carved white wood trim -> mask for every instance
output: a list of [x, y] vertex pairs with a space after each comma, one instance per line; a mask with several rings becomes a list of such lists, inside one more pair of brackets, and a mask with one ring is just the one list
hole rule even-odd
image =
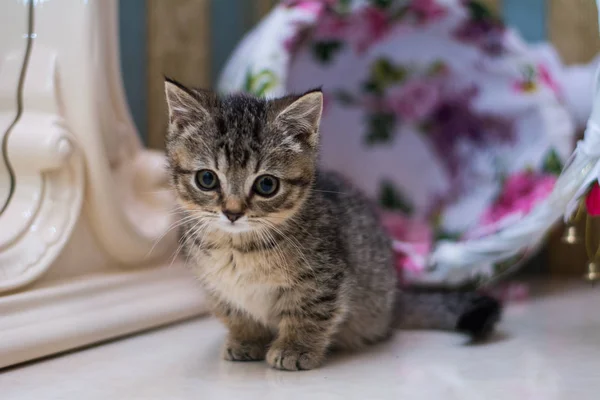
[[[0, 15], [0, 24], [2, 36], [0, 40], [0, 147], [2, 146], [2, 140], [17, 115], [17, 97], [19, 77], [22, 63], [25, 56], [26, 47], [22, 36], [27, 30], [27, 18], [22, 6], [15, 2], [3, 3]], [[8, 168], [3, 159], [0, 159], [0, 209], [1, 211], [8, 200], [10, 184], [10, 176]], [[0, 157], [2, 157], [2, 152], [0, 148]], [[22, 14], [22, 18], [17, 17]]]
[[22, 90], [23, 112], [7, 138], [9, 159], [16, 175], [16, 185], [7, 207], [0, 215], [0, 368], [14, 364], [205, 313], [206, 306], [202, 291], [178, 260], [170, 261], [176, 249], [176, 233], [167, 230], [174, 218], [172, 211], [174, 200], [167, 189], [164, 154], [144, 149], [135, 131], [123, 94], [118, 57], [116, 0], [55, 0], [42, 2], [29, 0], [0, 5], [0, 130], [13, 123], [16, 114], [11, 104], [22, 65], [18, 40], [6, 40], [7, 21], [25, 19], [24, 10], [34, 7], [33, 45]]
[[[79, 213], [83, 188], [83, 159], [87, 161], [86, 178], [86, 200], [94, 233], [106, 252], [122, 266], [142, 267], [165, 260], [174, 253], [175, 230], [161, 238], [173, 220], [172, 206], [174, 202], [168, 191], [163, 155], [143, 149], [128, 111], [122, 88], [118, 54], [116, 0], [82, 2], [65, 0], [57, 0], [35, 7], [35, 37], [23, 94], [25, 111], [9, 137], [9, 156], [18, 183], [7, 210], [0, 217], [0, 272], [0, 291], [12, 290], [35, 280], [49, 267], [65, 244]], [[22, 62], [14, 57], [5, 67], [19, 68]], [[62, 25], [58, 30], [57, 21]]]
[[12, 295], [0, 303], [0, 368], [119, 336], [193, 317], [207, 311], [203, 297], [198, 295], [197, 283], [179, 268], [165, 267], [124, 273], [99, 275], [38, 290]]
[[62, 250], [72, 231], [80, 213], [83, 191], [83, 164], [80, 156], [75, 154], [72, 138], [59, 123], [59, 119], [53, 114], [32, 114], [26, 113], [12, 131], [9, 140], [9, 151], [17, 180], [15, 190], [7, 209], [0, 217], [0, 272], [0, 292], [16, 289], [33, 281], [46, 271]]
[[[82, 2], [69, 0], [55, 0], [36, 7], [36, 46], [45, 46], [56, 49], [58, 56], [58, 64], [61, 106], [70, 129], [74, 134], [87, 162], [87, 202], [94, 231], [99, 241], [111, 256], [124, 266], [139, 266], [166, 259], [173, 251], [174, 234], [156, 243], [171, 222], [170, 209], [173, 203], [171, 198], [165, 194], [165, 174], [161, 169], [162, 158], [144, 150], [139, 142], [124, 99], [118, 63], [117, 18], [117, 1], [111, 0]], [[57, 20], [69, 25], [62, 29], [56, 29]]]
[[[16, 184], [10, 201], [0, 218], [0, 292], [16, 289], [32, 282], [41, 276], [58, 256], [69, 238], [80, 213], [83, 193], [83, 164], [81, 156], [77, 154], [74, 136], [69, 132], [59, 111], [57, 86], [58, 76], [56, 69], [56, 52], [42, 47], [31, 54], [23, 90], [23, 111], [18, 121], [10, 130], [7, 148], [10, 162], [16, 178]], [[23, 64], [23, 59], [8, 54], [3, 63], [2, 80], [18, 77]]]

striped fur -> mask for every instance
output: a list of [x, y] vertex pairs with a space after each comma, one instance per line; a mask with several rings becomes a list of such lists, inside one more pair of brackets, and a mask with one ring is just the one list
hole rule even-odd
[[[472, 333], [483, 323], [488, 331], [499, 311], [497, 303], [485, 304], [483, 315], [467, 313], [481, 308], [478, 295], [438, 294], [417, 298], [420, 304], [429, 305], [415, 314], [407, 296], [399, 292], [390, 241], [380, 226], [375, 210], [363, 195], [338, 176], [319, 172], [316, 168], [322, 96], [319, 90], [269, 101], [242, 95], [220, 98], [211, 93], [189, 89], [169, 80], [166, 85], [170, 121], [167, 150], [173, 184], [184, 212], [182, 242], [193, 269], [212, 299], [214, 312], [230, 329], [223, 356], [230, 360], [266, 360], [274, 368], [289, 370], [311, 369], [321, 364], [328, 350], [334, 348], [355, 349], [388, 337], [394, 326], [405, 322], [412, 327], [459, 329]], [[264, 198], [253, 191], [253, 183], [263, 173], [279, 178], [280, 189], [273, 197]], [[196, 171], [213, 170], [219, 179], [219, 190], [201, 190], [194, 179]], [[242, 218], [233, 222], [226, 222], [223, 216], [232, 210]]]

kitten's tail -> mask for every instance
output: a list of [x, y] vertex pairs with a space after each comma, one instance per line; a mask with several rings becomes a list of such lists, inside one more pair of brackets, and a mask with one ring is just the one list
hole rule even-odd
[[396, 327], [402, 329], [431, 329], [457, 331], [471, 335], [474, 339], [482, 339], [488, 336], [493, 330], [501, 315], [502, 309], [500, 302], [491, 297], [470, 291], [440, 291], [412, 289], [407, 291], [403, 290], [398, 292], [396, 303]]

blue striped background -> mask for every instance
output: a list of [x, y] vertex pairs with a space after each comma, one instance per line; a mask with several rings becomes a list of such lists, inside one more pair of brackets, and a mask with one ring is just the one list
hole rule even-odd
[[146, 67], [147, 63], [146, 44], [146, 0], [121, 0], [119, 4], [120, 58], [124, 88], [132, 117], [142, 139], [146, 142], [147, 136], [147, 80]]
[[525, 40], [532, 42], [544, 41], [547, 37], [546, 16], [546, 0], [502, 0], [502, 12], [505, 22], [518, 30]]
[[[120, 0], [119, 15], [121, 55], [122, 70], [125, 90], [133, 118], [143, 139], [146, 138], [147, 126], [146, 47], [146, 5], [145, 0]], [[237, 43], [251, 26], [254, 16], [253, 0], [211, 0], [211, 75], [214, 81]], [[546, 0], [502, 0], [501, 12], [506, 23], [518, 29], [526, 41], [537, 42], [545, 40], [547, 36], [546, 17]]]

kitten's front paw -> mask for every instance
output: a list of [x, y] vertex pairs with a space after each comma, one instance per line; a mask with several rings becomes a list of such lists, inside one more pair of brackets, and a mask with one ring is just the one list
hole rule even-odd
[[259, 361], [265, 359], [266, 349], [265, 343], [251, 342], [242, 342], [229, 339], [224, 347], [223, 356], [224, 359], [230, 361]]
[[268, 351], [266, 359], [268, 364], [272, 367], [276, 369], [292, 371], [301, 370], [309, 370], [317, 367], [323, 362], [324, 355], [306, 349], [302, 349], [294, 347], [285, 348], [285, 347], [274, 346]]

